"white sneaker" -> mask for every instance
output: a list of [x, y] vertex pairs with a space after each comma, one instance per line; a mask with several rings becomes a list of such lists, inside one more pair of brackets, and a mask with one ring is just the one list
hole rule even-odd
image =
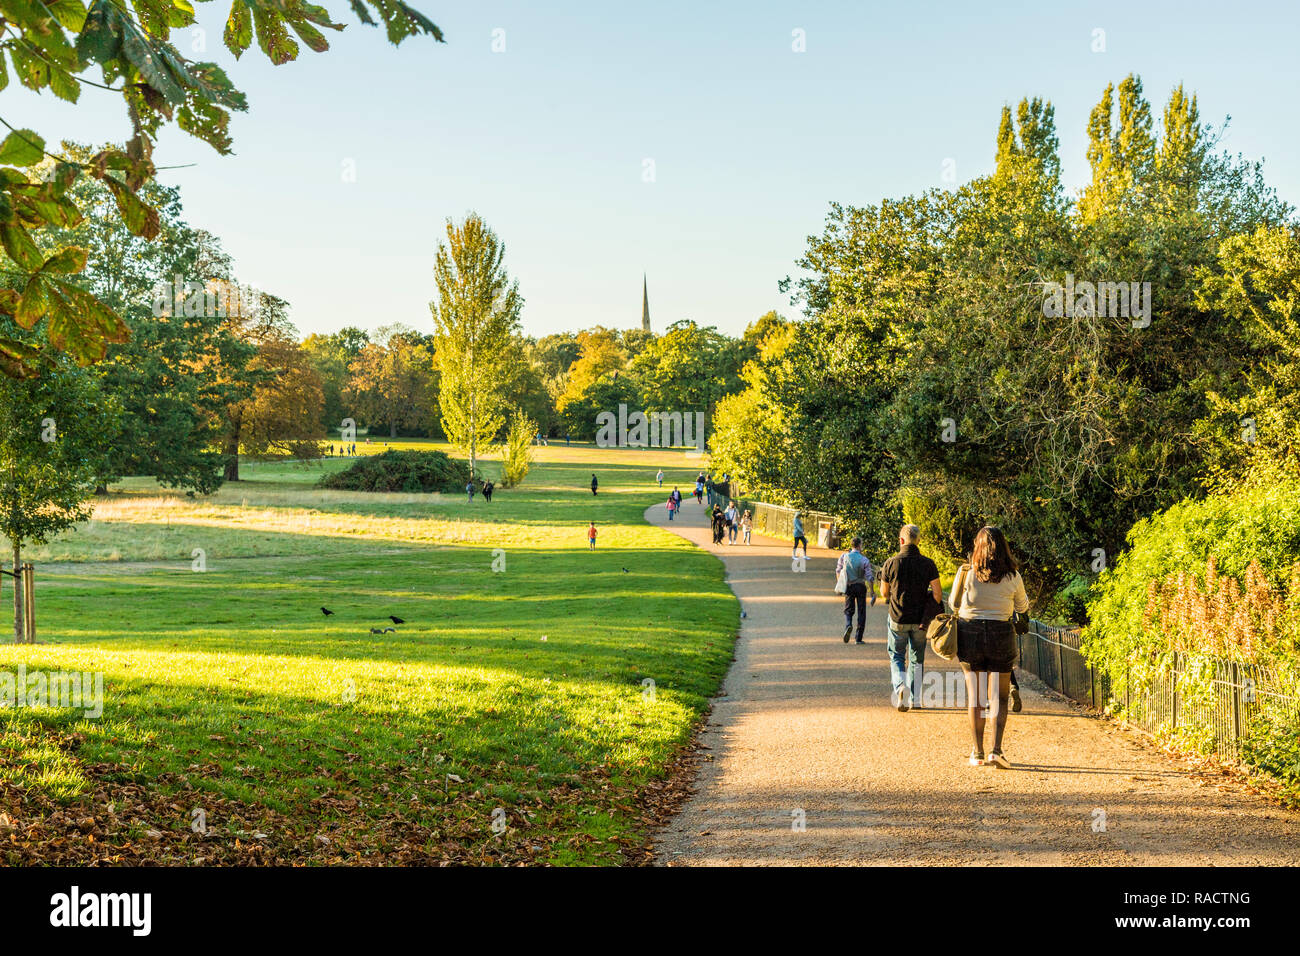
[[892, 694], [893, 704], [899, 712], [907, 712], [910, 708], [908, 700], [908, 693], [906, 687], [898, 687], [893, 690]]
[[969, 765], [973, 767], [985, 766], [985, 757], [973, 749], [968, 760]]
[[1012, 766], [1008, 759], [999, 751], [993, 751], [989, 754], [988, 763], [1003, 769], [1011, 769]]

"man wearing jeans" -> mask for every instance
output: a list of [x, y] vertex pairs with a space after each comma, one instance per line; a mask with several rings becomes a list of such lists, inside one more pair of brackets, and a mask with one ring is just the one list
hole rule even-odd
[[869, 560], [861, 552], [861, 537], [853, 537], [851, 550], [841, 555], [836, 567], [837, 578], [842, 569], [845, 573], [847, 586], [844, 597], [845, 628], [843, 634], [843, 643], [848, 643], [853, 627], [855, 609], [857, 614], [856, 643], [860, 645], [864, 643], [864, 639], [867, 588], [872, 590], [872, 605], [876, 604], [873, 581], [874, 571]]
[[922, 554], [918, 549], [919, 527], [909, 524], [900, 528], [899, 553], [887, 560], [880, 572], [881, 596], [888, 601], [889, 613], [887, 646], [891, 661], [892, 703], [900, 712], [908, 710], [923, 665], [926, 642], [925, 632], [921, 625], [929, 597], [941, 603], [942, 593], [938, 571], [934, 561]]

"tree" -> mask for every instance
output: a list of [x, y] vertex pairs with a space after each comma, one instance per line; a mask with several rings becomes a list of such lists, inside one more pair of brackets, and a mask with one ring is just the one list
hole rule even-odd
[[439, 244], [434, 263], [439, 301], [429, 303], [436, 330], [436, 349], [441, 377], [439, 400], [443, 430], [451, 442], [467, 452], [472, 476], [475, 472], [479, 452], [492, 447], [506, 421], [502, 394], [523, 302], [516, 282], [510, 280], [503, 265], [505, 246], [477, 214], [471, 213], [460, 226], [449, 219], [446, 226], [447, 242]]
[[502, 457], [502, 480], [505, 487], [515, 487], [523, 482], [530, 469], [532, 458], [531, 445], [537, 433], [536, 423], [520, 410], [516, 410], [513, 414]]
[[[719, 415], [715, 460], [728, 461], [745, 480], [796, 506], [834, 512], [884, 548], [905, 514], [937, 530], [956, 559], [984, 521], [1005, 526], [1039, 599], [1092, 566], [1098, 553], [1118, 554], [1134, 521], [1202, 491], [1214, 445], [1254, 399], [1276, 411], [1275, 449], [1285, 446], [1285, 356], [1262, 328], [1247, 336], [1228, 316], [1249, 311], [1230, 296], [1198, 299], [1199, 275], [1249, 274], [1261, 282], [1247, 296], [1256, 306], [1285, 301], [1289, 261], [1282, 249], [1245, 251], [1221, 244], [1225, 236], [1286, 225], [1292, 212], [1263, 181], [1258, 168], [1209, 154], [1210, 133], [1198, 123], [1195, 98], [1174, 89], [1158, 136], [1138, 78], [1127, 78], [1107, 91], [1088, 122], [1092, 182], [1076, 204], [1061, 189], [1052, 104], [1034, 98], [1003, 110], [997, 127], [995, 172], [960, 186], [858, 208], [833, 205], [823, 235], [811, 237], [794, 299], [809, 315], [793, 326], [792, 341]], [[1047, 308], [1049, 282], [1078, 281], [1069, 313]], [[1282, 310], [1267, 320], [1287, 340]], [[1275, 401], [1258, 388], [1276, 382]]]
[[226, 406], [222, 419], [221, 449], [225, 461], [224, 478], [228, 481], [239, 481], [239, 452], [257, 457], [269, 454], [286, 454], [302, 458], [318, 456], [324, 432], [320, 422], [323, 394], [319, 379], [288, 320], [286, 301], [262, 292], [258, 308], [234, 321], [238, 337], [256, 350], [246, 368], [233, 369], [231, 374], [250, 384], [247, 397]]
[[[110, 190], [121, 222], [135, 235], [152, 240], [160, 234], [159, 214], [140, 193], [154, 175], [153, 147], [164, 124], [172, 124], [224, 154], [231, 153], [230, 111], [247, 109], [246, 100], [216, 63], [190, 61], [168, 42], [172, 30], [192, 27], [196, 16], [189, 0], [91, 0], [88, 8], [76, 0], [61, 0], [49, 4], [11, 3], [4, 7], [5, 36], [0, 43], [0, 89], [9, 82], [6, 53], [21, 84], [37, 92], [47, 88], [58, 98], [78, 104], [84, 85], [122, 96], [133, 135], [123, 146], [108, 146], [85, 162], [45, 151], [45, 141], [36, 131], [12, 128], [0, 146], [0, 244], [21, 280], [0, 298], [0, 314], [26, 331], [46, 318], [44, 338], [83, 365], [103, 359], [108, 344], [126, 341], [128, 325], [111, 307], [67, 278], [81, 271], [86, 250], [69, 244], [43, 254], [32, 233], [46, 227], [67, 228], [78, 225], [84, 213], [69, 188], [84, 175], [99, 181]], [[329, 49], [320, 27], [343, 30], [320, 5], [276, 0], [234, 0], [223, 36], [224, 45], [238, 58], [251, 46], [255, 33], [259, 46], [275, 66], [296, 58], [300, 48], [290, 29], [315, 52]], [[369, 10], [375, 11], [394, 45], [419, 32], [443, 40], [438, 27], [400, 0], [352, 0], [352, 8], [362, 24], [377, 25]], [[13, 377], [38, 373], [41, 341], [0, 329], [0, 373]], [[33, 170], [48, 154], [56, 163], [45, 175], [33, 175]], [[98, 112], [103, 101], [83, 107]]]
[[[11, 544], [14, 570], [20, 568], [24, 543], [42, 544], [92, 514], [90, 501], [106, 457], [115, 440], [118, 409], [112, 398], [104, 393], [95, 374], [78, 367], [66, 358], [46, 357], [36, 375], [20, 378], [0, 377], [0, 416], [6, 424], [0, 431], [0, 531]], [[22, 641], [23, 603], [21, 588], [14, 586], [14, 640]]]
[[682, 320], [673, 324], [632, 362], [631, 370], [639, 383], [648, 411], [703, 411], [711, 419], [717, 400], [742, 388], [740, 372], [747, 357], [755, 353], [741, 341], [721, 334], [714, 327], [700, 327], [692, 320]]
[[303, 341], [302, 347], [321, 381], [323, 394], [322, 425], [328, 430], [341, 428], [343, 419], [349, 416], [348, 410], [344, 408], [343, 393], [348, 384], [350, 374], [349, 367], [370, 340], [367, 332], [355, 327], [347, 327], [331, 335], [312, 334]]
[[[183, 222], [179, 190], [151, 181], [139, 192], [161, 214], [158, 241], [150, 242], [133, 235], [116, 214], [112, 193], [102, 182], [83, 176], [69, 190], [85, 214], [72, 228], [45, 231], [40, 238], [52, 247], [76, 245], [87, 250], [87, 261], [81, 274], [69, 278], [123, 316], [132, 334], [127, 342], [110, 346], [101, 365], [103, 388], [122, 405], [120, 436], [109, 455], [100, 487], [124, 475], [149, 475], [164, 485], [208, 493], [220, 486], [222, 458], [216, 446], [219, 416], [228, 404], [246, 396], [240, 384], [220, 384], [212, 370], [218, 365], [244, 366], [255, 351], [232, 335], [226, 312], [241, 309], [241, 297], [225, 295], [234, 287], [231, 261], [214, 237]], [[63, 153], [86, 162], [93, 152], [87, 147], [64, 142]]]
[[380, 341], [367, 344], [349, 365], [349, 379], [343, 393], [344, 406], [369, 424], [386, 423], [391, 438], [396, 438], [398, 427], [410, 428], [422, 426], [432, 420], [435, 403], [437, 367], [433, 351], [413, 331], [395, 328], [381, 331]]

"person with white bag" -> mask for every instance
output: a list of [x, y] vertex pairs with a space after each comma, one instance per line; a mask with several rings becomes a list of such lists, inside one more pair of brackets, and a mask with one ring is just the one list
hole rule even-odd
[[835, 592], [844, 595], [845, 628], [843, 634], [843, 642], [847, 644], [853, 629], [855, 610], [857, 615], [856, 644], [864, 644], [866, 601], [868, 588], [871, 592], [871, 605], [875, 606], [876, 598], [874, 587], [874, 570], [869, 560], [861, 551], [861, 537], [853, 537], [851, 550], [841, 555], [837, 563]]

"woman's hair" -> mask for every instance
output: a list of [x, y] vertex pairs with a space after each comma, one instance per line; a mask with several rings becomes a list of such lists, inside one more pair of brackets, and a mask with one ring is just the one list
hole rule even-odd
[[971, 561], [977, 579], [982, 582], [995, 583], [1018, 572], [1018, 567], [1012, 556], [1004, 534], [997, 526], [985, 526], [976, 534]]

